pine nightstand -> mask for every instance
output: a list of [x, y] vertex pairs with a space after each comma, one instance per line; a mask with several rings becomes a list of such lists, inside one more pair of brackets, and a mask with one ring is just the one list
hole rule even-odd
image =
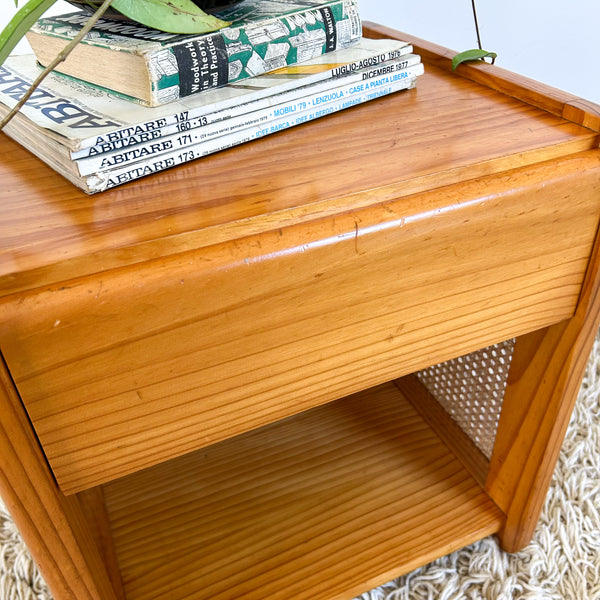
[[[597, 228], [600, 214], [600, 107], [486, 64], [467, 64], [450, 73], [451, 52], [420, 40], [412, 40], [427, 69], [415, 88], [97, 195], [86, 196], [5, 136], [1, 136], [0, 346], [4, 360], [0, 401], [0, 491], [57, 600], [326, 599], [349, 598], [482, 537], [497, 533], [508, 552], [524, 546], [535, 528], [600, 317]], [[489, 454], [447, 415], [419, 374], [426, 368], [508, 342], [511, 353]], [[370, 36], [411, 37], [369, 24]], [[489, 414], [482, 400], [480, 419]]]

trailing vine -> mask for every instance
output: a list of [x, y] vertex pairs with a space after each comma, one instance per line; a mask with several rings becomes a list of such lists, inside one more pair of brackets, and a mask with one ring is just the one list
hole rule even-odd
[[478, 44], [478, 48], [464, 51], [454, 56], [452, 62], [452, 69], [453, 71], [463, 62], [487, 58], [491, 58], [492, 65], [497, 57], [497, 53], [487, 51], [482, 48], [481, 38], [478, 21], [475, 0], [471, 0], [475, 30]]
[[[67, 58], [69, 54], [111, 6], [124, 16], [141, 24], [170, 33], [201, 34], [217, 30], [228, 25], [229, 23], [205, 12], [191, 0], [102, 0], [102, 2], [89, 3], [94, 9], [86, 24], [79, 33], [40, 74], [19, 102], [0, 122], [0, 130], [9, 122], [31, 96], [48, 74]], [[33, 24], [54, 4], [57, 0], [28, 0], [0, 34], [0, 64], [3, 64], [18, 42], [22, 39]]]
[[40, 74], [13, 108], [0, 122], [0, 130], [14, 117], [49, 73], [65, 60], [70, 53], [89, 31], [110, 6], [114, 0], [104, 0], [102, 4], [93, 14], [77, 36], [72, 39], [69, 43], [45, 69]]

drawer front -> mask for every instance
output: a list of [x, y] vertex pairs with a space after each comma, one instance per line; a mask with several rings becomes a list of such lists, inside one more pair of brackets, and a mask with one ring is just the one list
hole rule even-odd
[[597, 152], [584, 154], [447, 187], [381, 205], [149, 262], [134, 268], [105, 273], [6, 301], [1, 307], [0, 342], [6, 360], [61, 489], [67, 494], [85, 489], [315, 406], [490, 344], [558, 322], [573, 315], [596, 231], [600, 209], [600, 170]]

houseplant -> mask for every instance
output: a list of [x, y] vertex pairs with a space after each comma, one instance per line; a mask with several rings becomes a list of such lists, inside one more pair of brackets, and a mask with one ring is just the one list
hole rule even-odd
[[[230, 24], [212, 15], [209, 11], [240, 2], [242, 0], [66, 0], [72, 4], [85, 9], [90, 13], [90, 18], [86, 26], [42, 72], [19, 102], [0, 123], [0, 130], [16, 114], [43, 80], [60, 62], [64, 61], [71, 51], [89, 31], [101, 16], [108, 13], [113, 18], [126, 18], [152, 28], [171, 33], [192, 34], [203, 34], [223, 28]], [[54, 4], [57, 0], [27, 0], [26, 4], [21, 8], [0, 34], [0, 66], [4, 62], [16, 45], [40, 16]], [[462, 52], [455, 56], [452, 65], [453, 71], [464, 61], [491, 58], [494, 62], [496, 54], [482, 49], [476, 15], [475, 0], [471, 0], [475, 25], [479, 44], [479, 48]]]
[[[14, 116], [42, 81], [60, 62], [64, 61], [70, 52], [88, 32], [102, 15], [110, 10], [124, 18], [136, 21], [141, 24], [170, 33], [193, 34], [202, 34], [220, 29], [230, 24], [207, 12], [213, 9], [241, 1], [237, 0], [88, 0], [82, 1], [74, 0], [72, 4], [85, 4], [91, 16], [87, 24], [76, 38], [74, 38], [47, 68], [42, 71], [29, 90], [15, 107], [0, 123], [0, 130]], [[28, 0], [0, 34], [0, 64], [3, 64], [16, 45], [38, 18], [54, 4], [57, 0]]]

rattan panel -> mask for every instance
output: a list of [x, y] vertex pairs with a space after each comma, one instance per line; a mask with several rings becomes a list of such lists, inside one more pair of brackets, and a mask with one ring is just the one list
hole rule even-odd
[[431, 393], [485, 455], [490, 459], [494, 442], [514, 346], [514, 340], [510, 340], [431, 367], [417, 373], [418, 377]]

